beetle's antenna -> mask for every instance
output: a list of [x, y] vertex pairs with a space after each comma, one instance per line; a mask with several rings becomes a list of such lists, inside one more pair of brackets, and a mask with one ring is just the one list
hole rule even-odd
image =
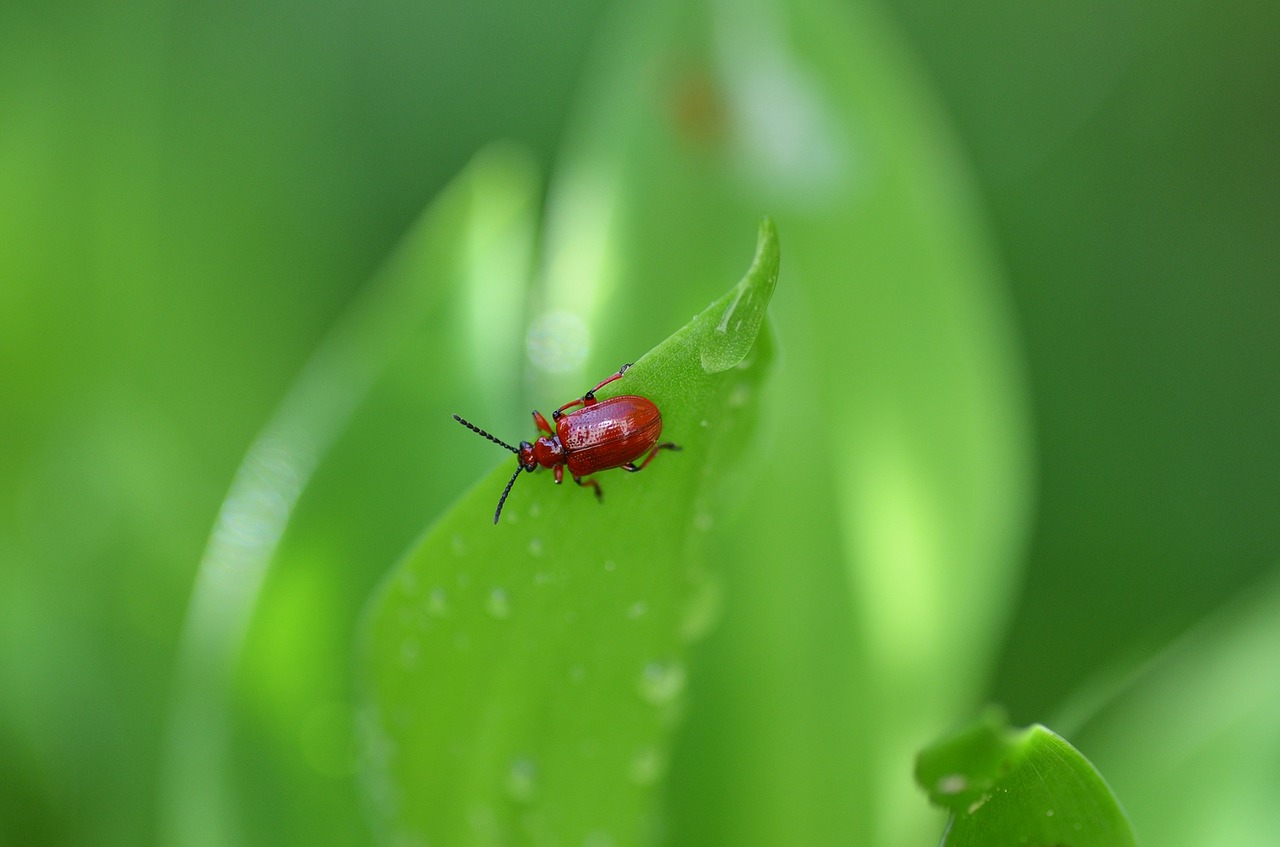
[[494, 517], [494, 522], [496, 526], [498, 522], [500, 514], [510, 491], [519, 475], [525, 468], [519, 465], [516, 471], [506, 486], [501, 496], [496, 509]]
[[508, 444], [462, 418], [458, 415], [454, 413], [453, 418], [458, 422], [474, 432], [510, 451], [519, 455], [518, 449]]

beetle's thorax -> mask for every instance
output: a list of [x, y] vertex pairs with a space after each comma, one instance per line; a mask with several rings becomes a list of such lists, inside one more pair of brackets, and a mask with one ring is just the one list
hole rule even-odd
[[520, 458], [521, 464], [526, 467], [537, 465], [548, 468], [553, 468], [558, 465], [562, 465], [566, 462], [564, 449], [558, 437], [540, 436], [533, 445], [526, 442], [521, 443]]

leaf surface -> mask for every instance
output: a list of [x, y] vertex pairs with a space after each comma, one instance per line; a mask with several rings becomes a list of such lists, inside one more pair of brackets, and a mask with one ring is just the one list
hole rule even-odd
[[[679, 443], [680, 453], [663, 452], [642, 474], [600, 473], [604, 504], [570, 484], [554, 486], [546, 470], [517, 481], [496, 528], [491, 522], [495, 501], [515, 467], [509, 458], [464, 496], [426, 535], [388, 579], [368, 609], [363, 650], [367, 698], [363, 724], [368, 779], [377, 819], [391, 843], [468, 844], [634, 844], [652, 828], [654, 789], [666, 769], [671, 731], [680, 717], [687, 674], [685, 648], [714, 619], [717, 591], [714, 579], [703, 566], [703, 539], [715, 520], [719, 471], [746, 441], [770, 347], [755, 342], [778, 275], [778, 242], [771, 221], [762, 222], [756, 258], [745, 278], [598, 395], [636, 394], [653, 399], [664, 415], [663, 439]], [[458, 440], [474, 438], [459, 427]]]

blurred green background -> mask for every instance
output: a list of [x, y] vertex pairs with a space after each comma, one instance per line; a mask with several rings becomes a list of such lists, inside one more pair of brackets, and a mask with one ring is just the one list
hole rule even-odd
[[[181, 737], [182, 633], [203, 549], [240, 464], [315, 351], [352, 310], [424, 210], [490, 141], [513, 140], [509, 204], [533, 219], [560, 170], [611, 144], [589, 125], [607, 101], [624, 117], [632, 107], [610, 73], [627, 65], [632, 24], [609, 3], [256, 4], [131, 2], [52, 4], [5, 0], [0, 14], [0, 844], [172, 844], [174, 810], [202, 804], [204, 783], [176, 779], [171, 746]], [[1150, 840], [1164, 788], [1135, 765], [1169, 740], [1138, 741], [1115, 727], [1167, 725], [1176, 737], [1216, 739], [1247, 726], [1251, 743], [1220, 747], [1220, 770], [1259, 790], [1278, 785], [1277, 732], [1264, 712], [1159, 716], [1199, 681], [1214, 680], [1207, 702], [1276, 703], [1274, 691], [1235, 690], [1280, 656], [1268, 616], [1236, 612], [1273, 594], [1280, 535], [1280, 50], [1280, 7], [1266, 2], [980, 3], [942, 5], [894, 0], [881, 5], [789, 3], [817, 19], [835, 9], [830, 42], [791, 44], [797, 54], [847, 55], [864, 77], [840, 77], [838, 62], [814, 65], [827, 89], [870, 87], [868, 119], [902, 108], [936, 136], [898, 138], [877, 123], [864, 136], [939, 165], [940, 194], [962, 198], [943, 213], [996, 268], [977, 289], [993, 318], [1009, 429], [1009, 530], [1018, 566], [991, 604], [992, 653], [964, 662], [972, 689], [948, 706], [958, 721], [981, 698], [1005, 704], [1015, 721], [1081, 722], [1105, 705], [1121, 715], [1080, 746], [1113, 781]], [[442, 416], [469, 397], [499, 432], [522, 432], [528, 409], [572, 394], [551, 376], [527, 375], [519, 313], [504, 367], [478, 368], [476, 332], [442, 306], [387, 369], [305, 489], [271, 572], [227, 701], [209, 704], [228, 742], [216, 781], [229, 782], [238, 835], [208, 836], [208, 843], [365, 843], [370, 839], [350, 758], [326, 727], [347, 723], [354, 620], [373, 586], [424, 527], [496, 460]], [[853, 276], [872, 293], [885, 268], [824, 264], [806, 247], [853, 235], [798, 223], [784, 190], [774, 205], [709, 219], [704, 256], [693, 228], [644, 289], [629, 287], [602, 308], [610, 328], [640, 308], [643, 325], [593, 349], [570, 390], [658, 341], [742, 273], [759, 213], [774, 214], [782, 237], [778, 343], [793, 368], [773, 398], [801, 404], [774, 411], [772, 439], [796, 433], [796, 415], [822, 414], [824, 396], [851, 397], [844, 368], [793, 331], [815, 302], [788, 293], [788, 269]], [[1202, 619], [1216, 620], [1179, 686], [1176, 662], [1165, 699], [1125, 704], [1113, 692], [1173, 643], [1199, 642]], [[850, 613], [802, 592], [767, 612], [782, 629], [839, 628]], [[699, 703], [717, 703], [715, 660], [752, 619], [736, 617], [729, 583], [723, 629], [707, 643], [705, 692], [692, 682], [691, 726], [705, 726]], [[1220, 844], [1275, 843], [1277, 817], [1259, 800]], [[666, 234], [636, 211], [634, 241], [658, 254]], [[815, 544], [786, 526], [755, 528], [765, 545]], [[530, 261], [515, 255], [507, 299], [522, 297]], [[303, 754], [282, 741], [303, 714]], [[1251, 643], [1236, 673], [1209, 674]], [[699, 53], [693, 38], [670, 46], [676, 61]], [[673, 799], [674, 831], [694, 816]], [[1255, 634], [1213, 635], [1235, 619]], [[1194, 844], [1225, 832], [1201, 821]], [[823, 443], [794, 473], [825, 462]], [[967, 311], [946, 298], [919, 307]], [[891, 254], [894, 229], [873, 233]], [[699, 260], [697, 285], [678, 277]], [[1169, 761], [1198, 762], [1200, 746]], [[704, 161], [717, 168], [714, 131]]]

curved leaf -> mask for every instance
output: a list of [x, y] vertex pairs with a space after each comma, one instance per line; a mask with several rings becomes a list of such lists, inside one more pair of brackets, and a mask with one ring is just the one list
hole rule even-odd
[[364, 717], [366, 768], [376, 817], [393, 843], [468, 844], [632, 844], [652, 825], [653, 789], [665, 770], [671, 730], [681, 714], [687, 642], [705, 629], [714, 613], [715, 584], [700, 566], [702, 539], [715, 520], [715, 483], [728, 453], [744, 444], [768, 358], [768, 344], [752, 347], [776, 282], [779, 254], [773, 225], [761, 224], [756, 259], [743, 281], [640, 360], [602, 394], [634, 393], [652, 398], [664, 414], [663, 438], [678, 442], [684, 451], [661, 455], [643, 474], [601, 473], [604, 504], [572, 485], [553, 486], [546, 472], [516, 485], [496, 528], [490, 520], [495, 500], [514, 467], [509, 457], [437, 523], [388, 579], [368, 610], [363, 655], [368, 701]]

